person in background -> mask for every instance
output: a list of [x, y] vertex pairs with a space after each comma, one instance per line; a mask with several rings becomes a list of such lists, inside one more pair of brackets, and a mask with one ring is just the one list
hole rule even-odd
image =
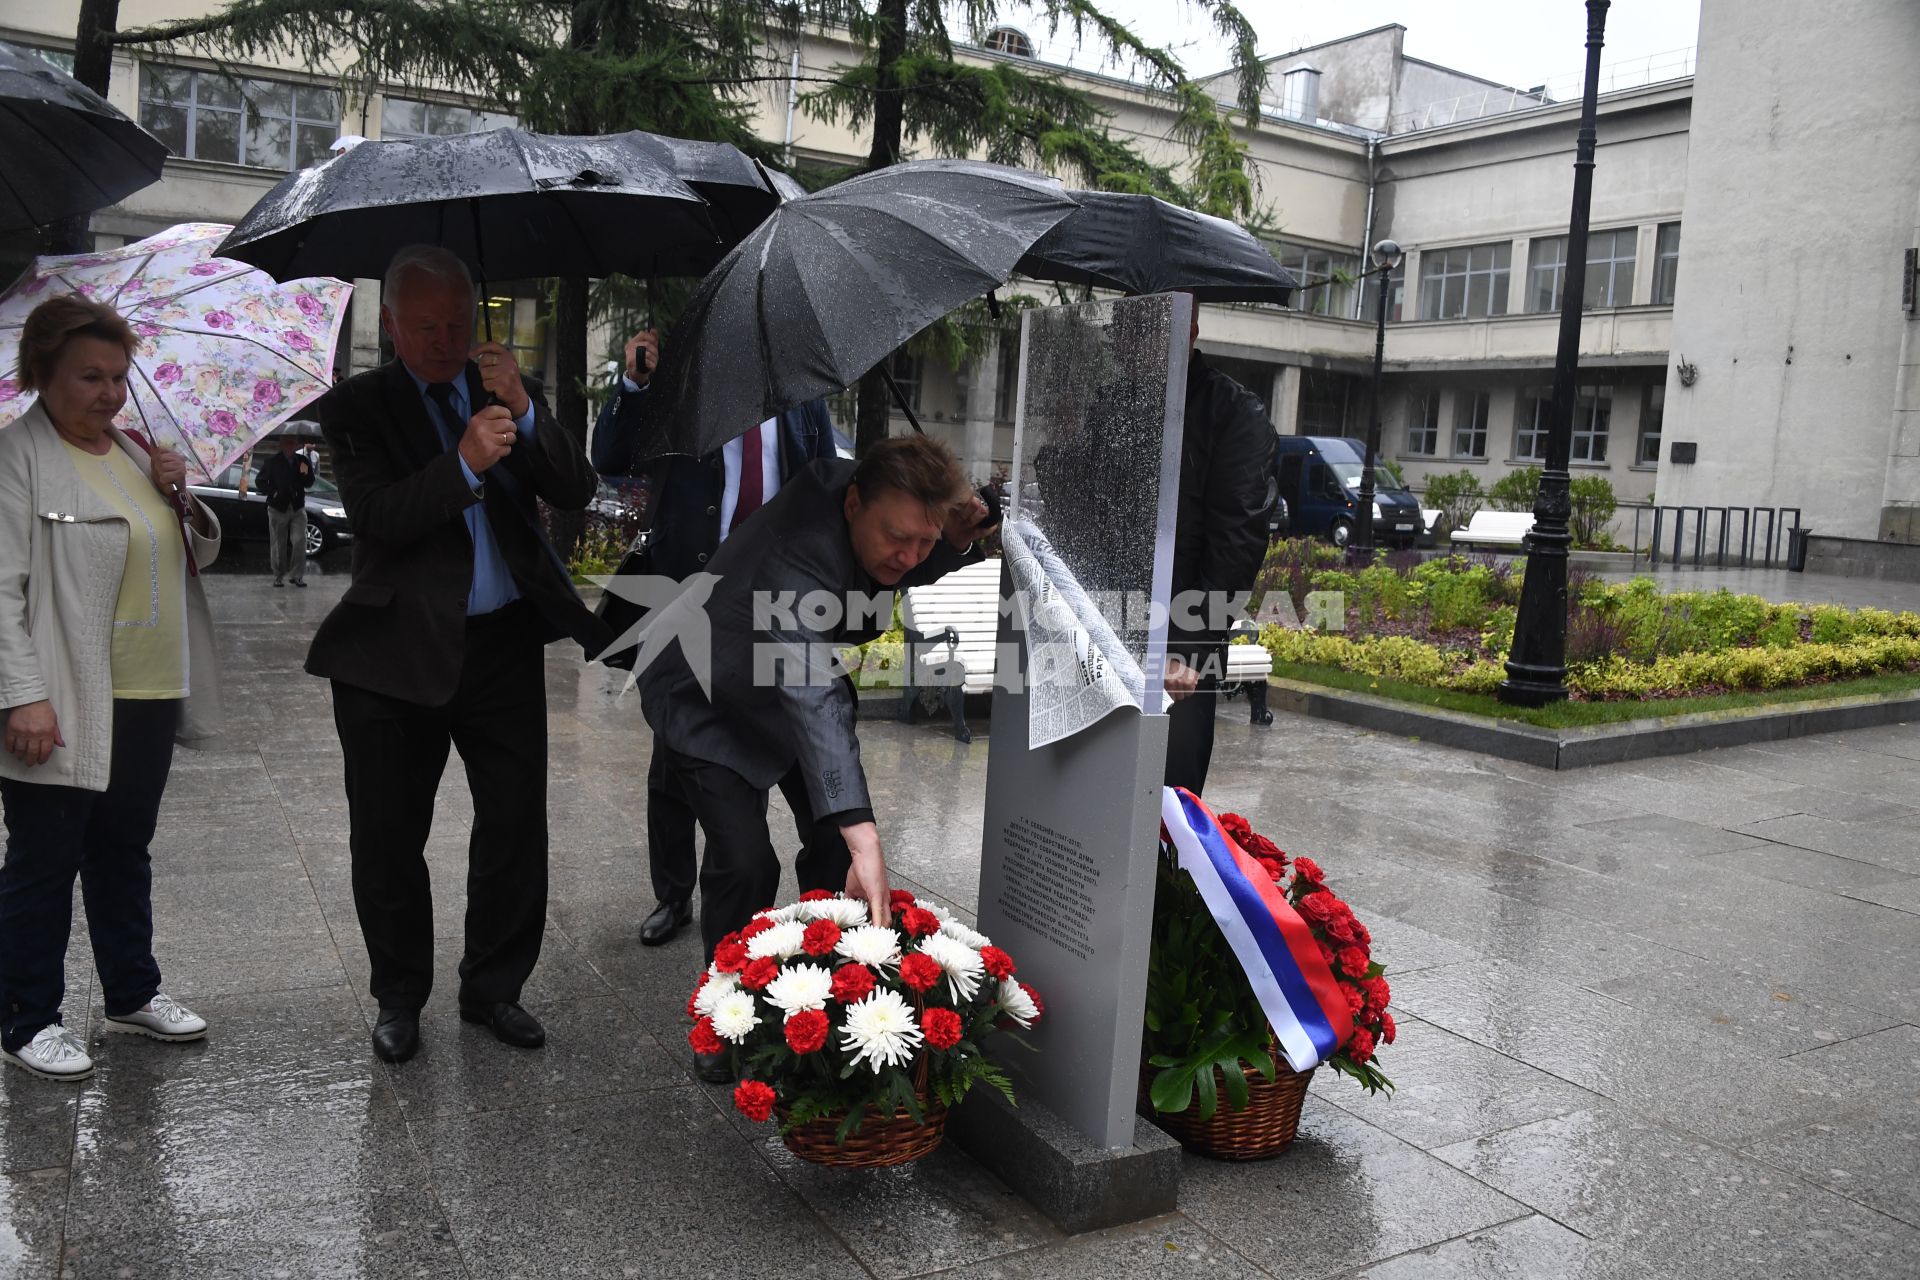
[[71, 931], [73, 885], [78, 877], [105, 1008], [105, 1030], [175, 1042], [202, 1038], [208, 1023], [164, 992], [153, 950], [151, 845], [176, 741], [208, 737], [218, 729], [218, 685], [211, 620], [198, 574], [220, 551], [220, 526], [210, 511], [186, 493], [186, 460], [111, 425], [125, 402], [134, 334], [112, 308], [76, 297], [57, 297], [37, 305], [20, 332], [20, 381], [40, 397], [0, 438], [0, 702], [6, 706], [0, 786], [8, 842], [0, 874], [0, 1048], [7, 1062], [40, 1077], [74, 1082], [93, 1073], [88, 1049], [63, 1023], [65, 960]]
[[[601, 411], [591, 442], [591, 461], [602, 476], [621, 479], [644, 471], [650, 478], [648, 572], [681, 581], [702, 570], [731, 532], [775, 495], [796, 472], [815, 459], [836, 457], [830, 416], [823, 401], [815, 400], [765, 421], [720, 449], [698, 458], [675, 456], [634, 465], [639, 452], [638, 411], [660, 353], [659, 334], [647, 329], [628, 339], [621, 387]], [[692, 919], [691, 898], [697, 875], [694, 809], [668, 772], [663, 753], [655, 751], [649, 761], [647, 834], [649, 869], [657, 906], [642, 922], [640, 937], [644, 945], [663, 945]]]
[[315, 469], [292, 435], [282, 435], [279, 441], [279, 451], [260, 466], [257, 487], [268, 504], [269, 550], [275, 588], [282, 587], [289, 570], [295, 587], [305, 588], [306, 539], [307, 527], [305, 496], [314, 481]]

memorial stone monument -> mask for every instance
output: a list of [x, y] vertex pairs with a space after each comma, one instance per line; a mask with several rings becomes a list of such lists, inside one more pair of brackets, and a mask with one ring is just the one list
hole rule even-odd
[[979, 927], [1021, 958], [1021, 974], [1049, 1000], [1046, 1018], [1028, 1035], [1037, 1052], [1005, 1055], [1021, 1092], [1018, 1109], [984, 1096], [961, 1110], [956, 1135], [963, 1145], [1067, 1230], [1083, 1230], [1173, 1210], [1179, 1150], [1162, 1132], [1135, 1116], [1167, 726], [1162, 682], [1192, 300], [1179, 293], [1030, 310], [1025, 314], [1010, 503], [1003, 530], [1002, 612], [980, 880]]

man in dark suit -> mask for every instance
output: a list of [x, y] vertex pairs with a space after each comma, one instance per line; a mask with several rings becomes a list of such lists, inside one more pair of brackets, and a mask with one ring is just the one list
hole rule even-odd
[[[679, 636], [639, 672], [643, 709], [666, 767], [694, 808], [707, 842], [701, 873], [701, 927], [706, 954], [775, 898], [781, 871], [766, 824], [769, 792], [776, 784], [786, 798], [804, 847], [795, 867], [800, 889], [840, 889], [867, 902], [873, 919], [889, 919], [887, 872], [856, 737], [856, 695], [849, 680], [830, 666], [838, 647], [870, 641], [891, 623], [893, 590], [931, 581], [983, 555], [975, 544], [995, 522], [988, 505], [972, 494], [951, 449], [924, 436], [885, 440], [861, 461], [819, 460], [798, 473], [760, 515], [724, 542], [707, 567], [716, 579], [702, 604], [691, 591], [666, 607], [652, 624]], [[702, 1075], [724, 1077], [724, 1063], [701, 1062]], [[711, 643], [694, 643], [704, 629]]]
[[[1176, 602], [1186, 593], [1199, 593], [1211, 603], [1252, 589], [1267, 550], [1267, 517], [1275, 492], [1269, 482], [1275, 435], [1260, 401], [1223, 372], [1208, 365], [1195, 344], [1189, 356], [1182, 451], [1170, 591]], [[1168, 623], [1166, 689], [1176, 700], [1169, 714], [1165, 783], [1201, 794], [1211, 764], [1218, 686], [1225, 673], [1227, 633], [1217, 606], [1185, 615], [1176, 607]], [[1189, 342], [1197, 344], [1199, 323], [1196, 303]]]
[[432, 987], [434, 947], [431, 893], [424, 851], [449, 746], [460, 752], [474, 800], [458, 1010], [512, 1046], [532, 1048], [544, 1043], [543, 1026], [518, 1003], [542, 945], [547, 891], [545, 644], [565, 634], [593, 653], [607, 638], [536, 525], [536, 496], [563, 510], [584, 508], [597, 484], [581, 449], [523, 383], [512, 353], [492, 341], [471, 349], [474, 290], [462, 262], [444, 250], [416, 245], [397, 254], [383, 286], [382, 321], [399, 358], [337, 386], [316, 405], [354, 537], [351, 584], [314, 638], [305, 669], [331, 680], [336, 724], [344, 753], [355, 904], [371, 960], [370, 991], [381, 1006], [372, 1045], [384, 1061], [403, 1062], [419, 1048], [419, 1013]]
[[[815, 400], [762, 423], [720, 449], [698, 458], [675, 456], [635, 465], [641, 443], [638, 413], [660, 352], [658, 333], [648, 329], [628, 339], [622, 385], [601, 411], [591, 442], [591, 461], [604, 477], [648, 474], [652, 480], [647, 571], [681, 581], [705, 569], [717, 548], [739, 524], [773, 498], [792, 475], [814, 459], [836, 457], [830, 416], [823, 401]], [[657, 905], [641, 924], [642, 944], [663, 945], [691, 920], [691, 898], [696, 879], [695, 812], [668, 774], [662, 754], [654, 753], [648, 770], [648, 862]]]

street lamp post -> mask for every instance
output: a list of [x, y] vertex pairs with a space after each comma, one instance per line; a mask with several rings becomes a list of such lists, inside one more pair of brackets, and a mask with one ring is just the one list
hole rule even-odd
[[1366, 447], [1354, 531], [1348, 550], [1348, 561], [1362, 565], [1371, 564], [1374, 554], [1373, 527], [1375, 507], [1375, 466], [1380, 437], [1380, 409], [1386, 323], [1392, 271], [1397, 268], [1403, 256], [1400, 246], [1392, 239], [1383, 239], [1372, 248], [1371, 256], [1379, 277], [1379, 293], [1376, 316], [1376, 347], [1374, 355]]
[[1497, 698], [1509, 704], [1535, 707], [1566, 699], [1565, 667], [1571, 508], [1569, 462], [1583, 309], [1592, 182], [1596, 145], [1597, 88], [1605, 22], [1610, 0], [1587, 0], [1588, 24], [1586, 78], [1576, 150], [1573, 192], [1545, 465], [1534, 508], [1534, 524], [1528, 540], [1525, 576], [1505, 678], [1497, 688]]

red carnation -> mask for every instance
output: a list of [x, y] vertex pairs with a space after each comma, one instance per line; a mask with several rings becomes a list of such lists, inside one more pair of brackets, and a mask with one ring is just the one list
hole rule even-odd
[[697, 1016], [695, 1009], [695, 1003], [700, 993], [708, 983], [710, 976], [707, 970], [702, 970], [695, 987], [687, 1002], [686, 1008], [688, 1017], [693, 1018]]
[[1339, 988], [1346, 1000], [1351, 1016], [1357, 1023], [1364, 1014], [1365, 1006], [1365, 995], [1358, 987], [1342, 983]]
[[1247, 840], [1252, 833], [1252, 829], [1247, 819], [1236, 813], [1225, 813], [1218, 816], [1220, 826], [1233, 840], [1244, 848]]
[[874, 976], [866, 966], [856, 963], [848, 963], [836, 971], [832, 980], [831, 995], [837, 1001], [843, 1004], [851, 1004], [863, 999], [872, 992], [875, 986]]
[[1278, 862], [1284, 867], [1287, 859], [1285, 854], [1268, 838], [1258, 833], [1250, 833], [1243, 843], [1246, 852], [1258, 859], [1271, 859]]
[[711, 1018], [703, 1016], [696, 1021], [689, 1033], [689, 1043], [697, 1054], [709, 1055], [723, 1053], [726, 1049], [725, 1043], [719, 1039], [714, 1030]]
[[1397, 1031], [1395, 1021], [1390, 1013], [1385, 1013], [1381, 1018], [1382, 1038], [1386, 1044], [1392, 1045], [1396, 1039]]
[[942, 974], [941, 966], [925, 953], [915, 952], [904, 956], [900, 965], [901, 981], [915, 991], [924, 993], [938, 981]]
[[943, 1050], [949, 1049], [959, 1042], [963, 1031], [962, 1021], [954, 1011], [943, 1008], [931, 1008], [924, 1013], [921, 1019], [925, 1042], [934, 1049]]
[[808, 954], [814, 956], [826, 956], [833, 952], [841, 936], [841, 930], [834, 921], [827, 919], [819, 919], [809, 924], [803, 934], [802, 948]]
[[1358, 936], [1359, 944], [1370, 950], [1372, 939], [1371, 933], [1363, 923], [1355, 919], [1353, 924]]
[[740, 979], [742, 986], [753, 991], [761, 991], [777, 977], [779, 972], [779, 961], [770, 956], [757, 958], [746, 965]]
[[998, 980], [1011, 977], [1016, 972], [1016, 966], [1010, 955], [1002, 949], [988, 944], [982, 948], [980, 953], [984, 969], [989, 975]]
[[750, 940], [774, 926], [775, 921], [763, 916], [755, 916], [740, 932], [740, 937], [744, 940]]
[[748, 1080], [740, 1083], [733, 1092], [735, 1107], [745, 1116], [756, 1123], [764, 1122], [770, 1117], [776, 1095], [770, 1086], [760, 1081]]
[[1272, 858], [1261, 857], [1256, 860], [1270, 880], [1276, 884], [1280, 882], [1285, 872], [1284, 863]]
[[[1323, 925], [1327, 933], [1335, 942], [1350, 946], [1360, 945], [1360, 937], [1356, 921], [1348, 914], [1337, 914]], [[1324, 898], [1330, 895], [1323, 893], [1314, 896], [1318, 898]]]
[[1323, 940], [1316, 939], [1316, 945], [1324, 962], [1331, 966], [1336, 962], [1336, 952]]
[[1391, 997], [1390, 987], [1383, 977], [1376, 976], [1364, 980], [1361, 985], [1366, 997], [1369, 1009], [1376, 1014], [1386, 1009]]
[[790, 1016], [785, 1022], [784, 1032], [787, 1043], [796, 1054], [805, 1055], [819, 1051], [825, 1044], [829, 1030], [829, 1021], [826, 1014], [819, 1010], [804, 1010]]
[[1338, 954], [1338, 964], [1342, 973], [1354, 979], [1361, 979], [1365, 977], [1370, 963], [1367, 952], [1356, 946], [1349, 946], [1341, 949]]
[[1339, 918], [1339, 900], [1330, 893], [1323, 890], [1308, 894], [1300, 899], [1296, 905], [1301, 915], [1312, 924], [1326, 929], [1332, 920]]
[[724, 973], [739, 973], [748, 963], [748, 951], [747, 946], [736, 933], [729, 935], [716, 945], [713, 963], [717, 970]]
[[902, 927], [911, 937], [926, 937], [938, 932], [940, 928], [940, 921], [931, 911], [915, 906], [909, 906], [902, 911]]
[[890, 909], [896, 913], [903, 911], [909, 907], [913, 906], [916, 900], [910, 892], [898, 889], [890, 890], [889, 899]]
[[1023, 982], [1018, 984], [1034, 1004], [1036, 1012], [1034, 1020], [1036, 1024], [1045, 1011], [1045, 1004], [1037, 990], [1029, 984]]
[[814, 889], [802, 893], [798, 900], [802, 902], [808, 902], [828, 900], [834, 896], [832, 892], [824, 889]]
[[1357, 1064], [1364, 1064], [1372, 1058], [1375, 1050], [1375, 1044], [1373, 1034], [1363, 1027], [1355, 1030], [1346, 1048], [1347, 1055]]
[[1324, 884], [1324, 874], [1320, 867], [1310, 858], [1301, 856], [1292, 860], [1297, 877], [1310, 885], [1319, 886]]

